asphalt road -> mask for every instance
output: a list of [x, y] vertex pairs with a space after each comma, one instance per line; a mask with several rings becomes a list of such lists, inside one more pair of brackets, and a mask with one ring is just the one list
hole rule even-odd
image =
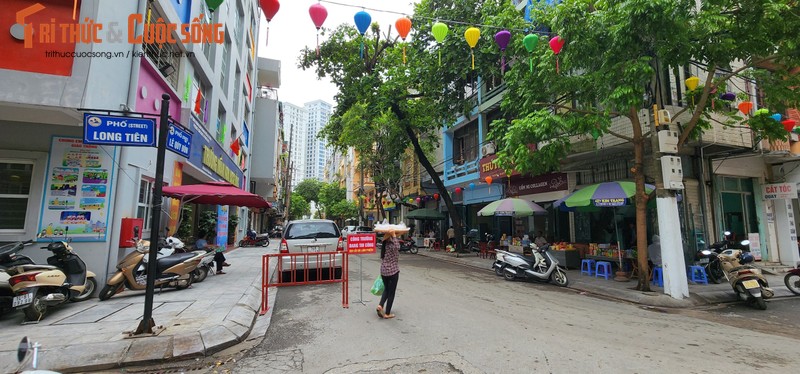
[[[207, 372], [259, 373], [270, 372], [345, 373], [406, 372], [467, 373], [524, 372], [570, 373], [579, 372], [673, 373], [719, 372], [749, 370], [768, 373], [794, 373], [799, 366], [798, 343], [787, 331], [796, 330], [797, 321], [791, 321], [791, 309], [797, 310], [797, 299], [771, 301], [768, 311], [756, 311], [740, 305], [724, 305], [706, 310], [667, 311], [596, 298], [546, 284], [504, 281], [488, 270], [482, 271], [403, 253], [398, 293], [393, 311], [398, 317], [392, 320], [379, 320], [374, 309], [379, 299], [367, 291], [379, 268], [377, 255], [364, 255], [364, 305], [360, 304], [358, 260], [351, 262], [351, 303], [349, 309], [341, 306], [341, 287], [337, 285], [286, 287], [279, 289], [270, 326], [265, 339], [254, 348], [216, 357], [217, 366]], [[784, 333], [774, 333], [785, 323]]]

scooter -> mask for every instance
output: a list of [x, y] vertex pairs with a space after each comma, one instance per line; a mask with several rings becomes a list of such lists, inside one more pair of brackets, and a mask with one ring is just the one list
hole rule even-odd
[[250, 237], [246, 237], [239, 241], [239, 247], [253, 247], [255, 246], [268, 247], [270, 243], [268, 235], [260, 234], [254, 239]]
[[202, 255], [200, 263], [194, 272], [195, 276], [194, 282], [199, 283], [205, 280], [209, 273], [215, 274], [214, 260], [215, 250], [213, 249], [208, 249], [204, 250], [196, 250], [192, 253], [198, 253], [202, 252], [201, 255]]
[[787, 273], [784, 278], [784, 282], [786, 286], [789, 290], [795, 294], [800, 295], [800, 268], [793, 269], [789, 269]]
[[[183, 243], [172, 236], [166, 240], [169, 247], [162, 250], [157, 258], [157, 272], [155, 285], [162, 288], [166, 286], [173, 287], [180, 290], [188, 288], [194, 281], [195, 275], [194, 271], [198, 266], [205, 252], [200, 251], [170, 254], [178, 247], [182, 247]], [[99, 294], [99, 300], [104, 301], [121, 292], [126, 288], [130, 290], [146, 290], [149, 246], [145, 246], [146, 241], [136, 238], [136, 249], [123, 258], [117, 265], [117, 270], [109, 279]], [[135, 227], [134, 235], [138, 238], [138, 231]]]
[[531, 244], [533, 256], [528, 256], [497, 249], [497, 259], [494, 264], [496, 274], [502, 274], [506, 280], [512, 281], [518, 278], [525, 279], [531, 279], [539, 281], [548, 281], [565, 288], [569, 282], [566, 274], [563, 268], [559, 266], [558, 262], [549, 252], [549, 246], [547, 245], [540, 247]]
[[[774, 296], [774, 291], [769, 287], [767, 279], [763, 275], [760, 269], [749, 264], [755, 260], [750, 253], [737, 249], [727, 249], [718, 255], [721, 265], [726, 277], [734, 291], [741, 300], [756, 306], [758, 309], [765, 310], [767, 307], [765, 300]], [[748, 245], [749, 241], [744, 241], [742, 245]]]
[[14, 297], [14, 293], [9, 283], [10, 276], [6, 270], [21, 265], [30, 265], [35, 263], [27, 256], [18, 254], [24, 247], [33, 243], [33, 239], [28, 241], [12, 243], [0, 247], [0, 315], [13, 310], [12, 301]]
[[70, 301], [78, 302], [87, 300], [91, 298], [97, 286], [94, 273], [87, 270], [85, 263], [74, 251], [70, 245], [71, 239], [66, 237], [66, 241], [55, 241], [42, 248], [50, 251], [55, 254], [47, 259], [48, 265], [20, 265], [8, 270], [11, 275], [9, 282], [15, 294], [12, 303], [12, 307], [23, 310], [27, 321], [36, 323], [44, 317], [49, 307], [58, 305]]
[[718, 257], [721, 252], [727, 249], [735, 247], [733, 237], [731, 231], [725, 231], [723, 235], [723, 240], [713, 243], [706, 249], [700, 250], [697, 254], [698, 264], [703, 266], [710, 281], [716, 284], [720, 284], [725, 279], [725, 275]]
[[412, 254], [417, 254], [418, 252], [418, 248], [412, 238], [408, 238], [406, 239], [401, 239], [400, 241], [400, 245], [399, 252], [408, 252]]

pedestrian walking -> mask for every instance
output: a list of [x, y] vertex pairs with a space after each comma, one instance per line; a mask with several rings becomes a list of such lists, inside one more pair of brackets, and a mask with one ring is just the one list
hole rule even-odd
[[376, 309], [378, 315], [385, 319], [390, 319], [396, 317], [391, 312], [399, 277], [399, 252], [400, 244], [396, 231], [392, 230], [385, 234], [381, 251], [381, 277], [384, 283], [385, 288], [378, 306]]
[[451, 225], [447, 231], [448, 240], [450, 245], [453, 246], [455, 245], [455, 231], [453, 227]]

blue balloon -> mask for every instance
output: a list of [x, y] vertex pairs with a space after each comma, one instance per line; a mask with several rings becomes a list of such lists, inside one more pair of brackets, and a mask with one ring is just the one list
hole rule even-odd
[[470, 183], [469, 186], [470, 190], [474, 190], [475, 186], [475, 183]]
[[778, 122], [780, 122], [782, 118], [782, 115], [778, 113], [776, 113], [772, 115], [769, 117]]
[[370, 25], [371, 21], [371, 16], [366, 12], [362, 10], [355, 14], [354, 19], [356, 25], [358, 30], [362, 36], [364, 35]]

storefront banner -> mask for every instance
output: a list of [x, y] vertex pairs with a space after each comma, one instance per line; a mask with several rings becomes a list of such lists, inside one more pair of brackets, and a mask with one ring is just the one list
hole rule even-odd
[[[479, 161], [479, 168], [480, 180], [483, 181], [488, 177], [498, 180], [508, 177], [504, 169], [500, 168], [498, 164], [495, 161], [497, 156], [493, 154], [482, 158]], [[516, 171], [512, 171], [511, 176], [517, 176], [521, 174]]]
[[[170, 199], [170, 217], [168, 226], [170, 231], [170, 234], [174, 235], [177, 231], [178, 223], [181, 217], [180, 210], [181, 201], [178, 199]], [[175, 160], [174, 164], [172, 180], [172, 186], [182, 186], [183, 163], [176, 161]]]
[[593, 205], [597, 207], [613, 207], [622, 206], [626, 205], [626, 200], [628, 199], [622, 198], [603, 198], [599, 199], [593, 199]]
[[750, 242], [749, 246], [751, 254], [754, 256], [754, 259], [759, 261], [762, 260], [762, 254], [760, 244], [760, 233], [748, 233], [748, 241]]
[[798, 197], [797, 194], [796, 185], [793, 183], [778, 183], [776, 184], [765, 184], [763, 187], [764, 198], [768, 200], [783, 199], [793, 199]]
[[552, 173], [516, 180], [512, 177], [508, 192], [510, 196], [515, 196], [528, 195], [569, 190], [568, 189], [568, 176], [564, 173]]
[[114, 171], [114, 162], [115, 148], [86, 144], [79, 138], [53, 137], [50, 150], [38, 231], [44, 238], [62, 238], [66, 236], [75, 241], [105, 241], [106, 237]]
[[200, 124], [192, 117], [190, 120], [190, 129], [193, 133], [188, 160], [188, 163], [199, 169], [208, 171], [211, 175], [228, 182], [238, 187], [245, 186], [242, 169], [228, 156], [226, 151], [217, 143], [204, 127]]
[[218, 223], [217, 224], [216, 245], [224, 248], [227, 246], [228, 232], [228, 206], [222, 206], [218, 206], [217, 219]]

